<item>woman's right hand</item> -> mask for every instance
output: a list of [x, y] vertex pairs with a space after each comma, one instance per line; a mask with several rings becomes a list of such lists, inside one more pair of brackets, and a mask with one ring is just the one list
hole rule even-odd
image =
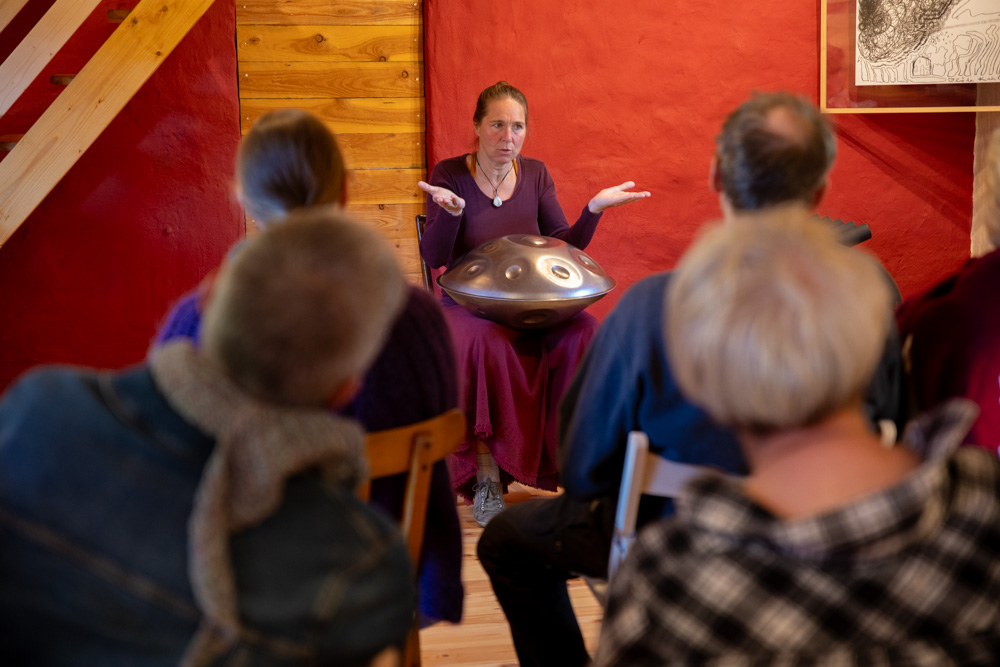
[[431, 185], [423, 181], [418, 181], [418, 187], [429, 195], [436, 204], [453, 216], [461, 216], [465, 207], [465, 200], [446, 188]]

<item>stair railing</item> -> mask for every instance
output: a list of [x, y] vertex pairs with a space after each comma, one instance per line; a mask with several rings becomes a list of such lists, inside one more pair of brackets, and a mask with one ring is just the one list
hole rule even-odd
[[[6, 242], [106, 128], [213, 3], [215, 0], [141, 0], [127, 17], [0, 163], [0, 247]], [[0, 106], [1, 116], [87, 17], [97, 3], [92, 0], [58, 0], [0, 68]], [[0, 31], [7, 25], [27, 0], [6, 0], [0, 7]], [[91, 7], [86, 12], [80, 5]]]

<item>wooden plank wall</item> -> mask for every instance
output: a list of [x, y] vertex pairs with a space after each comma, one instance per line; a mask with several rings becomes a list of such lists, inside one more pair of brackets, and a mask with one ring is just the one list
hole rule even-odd
[[[395, 247], [407, 278], [415, 284], [422, 284], [414, 220], [416, 214], [424, 212], [424, 198], [415, 183], [426, 177], [422, 24], [421, 0], [237, 0], [237, 48], [242, 132], [246, 134], [256, 117], [271, 109], [287, 107], [302, 108], [319, 116], [337, 135], [350, 170], [348, 210], [380, 230]], [[247, 232], [254, 233], [253, 220], [249, 220]]]

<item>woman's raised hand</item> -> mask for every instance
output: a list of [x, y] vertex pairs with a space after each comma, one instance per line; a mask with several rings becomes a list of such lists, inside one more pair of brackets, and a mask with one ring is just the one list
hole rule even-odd
[[465, 200], [446, 188], [431, 185], [423, 181], [418, 181], [418, 187], [429, 195], [434, 202], [450, 214], [457, 217], [462, 215], [465, 207]]
[[608, 208], [620, 206], [645, 198], [650, 197], [651, 193], [647, 191], [637, 192], [631, 192], [630, 189], [635, 187], [635, 182], [629, 181], [620, 185], [604, 189], [592, 198], [588, 205], [589, 210], [593, 213], [599, 213]]

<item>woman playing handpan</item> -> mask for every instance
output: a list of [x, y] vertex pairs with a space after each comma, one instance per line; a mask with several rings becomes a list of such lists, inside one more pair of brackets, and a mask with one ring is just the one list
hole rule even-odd
[[[462, 383], [460, 396], [471, 432], [464, 446], [448, 460], [453, 482], [466, 497], [472, 497], [474, 517], [482, 525], [504, 508], [502, 487], [511, 480], [554, 491], [557, 482], [556, 417], [558, 402], [598, 324], [586, 312], [548, 330], [520, 332], [472, 315], [446, 296], [442, 297], [459, 356]], [[557, 199], [552, 178], [542, 162], [519, 155], [527, 132], [528, 105], [522, 92], [502, 80], [481, 92], [473, 119], [478, 146], [474, 153], [445, 160], [435, 165], [429, 184], [421, 181], [418, 186], [428, 194], [427, 226], [419, 248], [424, 259], [431, 267], [451, 266], [470, 250], [490, 240], [510, 234], [538, 234], [557, 238], [582, 249], [589, 243], [604, 210], [651, 196], [649, 192], [630, 192], [632, 181], [600, 191], [585, 207], [576, 223], [570, 226]]]

